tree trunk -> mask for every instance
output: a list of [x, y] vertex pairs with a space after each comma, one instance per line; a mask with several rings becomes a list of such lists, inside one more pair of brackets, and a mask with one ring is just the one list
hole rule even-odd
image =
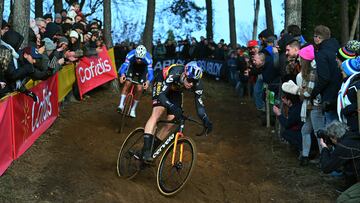
[[235, 23], [236, 25], [235, 13], [234, 0], [228, 0], [229, 14], [229, 18], [230, 36], [230, 40], [231, 46], [234, 50], [235, 49], [237, 44], [236, 33], [236, 28]]
[[63, 1], [61, 0], [54, 0], [54, 7], [55, 13], [60, 13], [63, 8]]
[[253, 30], [252, 39], [255, 40], [257, 39], [257, 33], [258, 17], [260, 4], [260, 0], [254, 0], [254, 15]]
[[109, 48], [113, 47], [111, 31], [111, 0], [105, 0], [103, 1], [103, 5], [104, 11], [103, 9], [104, 15], [104, 29], [105, 43], [107, 47], [108, 48]]
[[344, 45], [345, 45], [349, 38], [349, 24], [348, 7], [348, 0], [342, 0], [341, 3], [341, 44]]
[[[4, 0], [0, 0], [0, 12], [1, 16], [3, 16], [4, 6]], [[0, 28], [2, 25], [2, 17], [0, 20]]]
[[18, 32], [24, 37], [24, 41], [21, 47], [22, 48], [27, 46], [28, 45], [29, 31], [30, 7], [30, 0], [15, 0], [14, 3], [12, 20], [13, 24], [13, 29]]
[[291, 24], [298, 25], [301, 29], [301, 20], [302, 4], [302, 0], [285, 0], [285, 28], [290, 25], [293, 25]]
[[152, 53], [153, 30], [155, 13], [155, 0], [148, 0], [147, 3], [147, 10], [145, 27], [144, 32], [142, 38], [143, 43], [149, 53]]
[[210, 39], [208, 38], [213, 38], [213, 13], [212, 4], [212, 0], [206, 0], [206, 7], [207, 15], [206, 32], [207, 38]]
[[353, 40], [354, 38], [356, 27], [360, 28], [359, 27], [359, 16], [360, 4], [360, 0], [357, 1], [357, 6], [356, 11], [353, 22], [351, 29], [349, 40]]
[[271, 30], [273, 34], [274, 32], [273, 17], [272, 13], [272, 9], [271, 0], [264, 0], [264, 3], [266, 15], [266, 23], [267, 29]]
[[35, 15], [36, 19], [38, 17], [43, 17], [43, 0], [35, 0]]

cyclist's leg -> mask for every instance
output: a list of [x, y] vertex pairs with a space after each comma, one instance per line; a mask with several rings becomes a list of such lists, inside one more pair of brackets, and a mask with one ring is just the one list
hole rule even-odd
[[155, 142], [157, 146], [162, 141], [157, 138], [154, 137], [154, 134], [156, 127], [157, 122], [161, 116], [165, 111], [166, 110], [165, 107], [161, 106], [154, 106], [150, 117], [145, 126], [144, 135], [143, 157], [143, 159], [146, 161], [152, 161], [152, 157], [151, 157], [153, 145]]
[[134, 74], [133, 80], [140, 83], [140, 84], [135, 86], [134, 93], [134, 101], [132, 105], [131, 111], [130, 112], [130, 116], [135, 118], [136, 116], [136, 108], [140, 100], [141, 94], [142, 96], [143, 85], [142, 85], [146, 80], [146, 73], [142, 70], [138, 68], [134, 68], [133, 71], [133, 76]]
[[118, 107], [118, 111], [121, 112], [124, 108], [124, 104], [126, 97], [126, 95], [131, 84], [131, 82], [127, 80], [126, 80], [121, 93], [120, 98], [120, 102]]
[[[175, 91], [168, 95], [170, 101], [175, 105], [181, 108], [182, 110], [183, 102], [183, 93], [178, 91]], [[157, 133], [157, 137], [161, 139], [162, 140], [170, 133], [172, 129], [175, 125], [173, 124], [166, 124], [160, 129], [158, 135]], [[167, 111], [167, 120], [173, 120], [175, 117], [171, 112]]]

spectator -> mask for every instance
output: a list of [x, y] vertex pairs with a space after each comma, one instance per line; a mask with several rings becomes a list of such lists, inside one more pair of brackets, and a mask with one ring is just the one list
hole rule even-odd
[[78, 14], [80, 11], [80, 4], [78, 2], [74, 2], [70, 7], [68, 13], [67, 12], [67, 17], [71, 18], [71, 22], [72, 24], [75, 23], [75, 18]]
[[323, 25], [315, 26], [314, 33], [314, 41], [317, 48], [317, 52], [315, 52], [315, 60], [317, 65], [317, 69], [318, 81], [315, 85], [313, 92], [312, 90], [311, 98], [314, 99], [320, 93], [323, 103], [323, 109], [325, 116], [325, 121], [327, 125], [332, 121], [337, 119], [336, 108], [336, 103], [337, 95], [341, 85], [341, 74], [340, 70], [336, 61], [336, 54], [339, 48], [339, 45], [335, 38], [331, 38], [331, 32], [329, 28]]
[[60, 13], [56, 13], [55, 16], [55, 21], [54, 22], [58, 25], [60, 26], [62, 23], [62, 19], [63, 21], [61, 14]]
[[44, 15], [43, 18], [44, 19], [46, 24], [51, 23], [49, 22], [53, 22], [53, 18], [51, 13], [48, 13]]
[[285, 130], [281, 133], [281, 137], [288, 141], [291, 145], [295, 146], [299, 153], [302, 149], [302, 143], [301, 128], [303, 124], [302, 124], [300, 116], [301, 107], [301, 103], [298, 96], [287, 93], [283, 93], [285, 94], [282, 97], [282, 101], [284, 106], [288, 107], [288, 115], [284, 116], [280, 109], [275, 104], [273, 107], [273, 111], [274, 113], [277, 117], [280, 123], [280, 124], [284, 129]]
[[341, 188], [338, 189], [342, 191], [341, 192], [345, 190], [356, 183], [359, 179], [360, 169], [360, 141], [358, 132], [347, 132], [347, 128], [345, 124], [341, 123], [338, 121], [334, 121], [327, 125], [323, 137], [327, 139], [324, 140], [322, 137], [321, 141], [322, 149], [320, 162], [321, 166], [321, 170], [325, 173], [329, 173], [336, 170], [343, 168], [343, 172], [345, 176], [345, 185]]
[[159, 59], [160, 59], [160, 60], [165, 58], [166, 54], [166, 50], [164, 44], [162, 44], [160, 39], [158, 39], [157, 42], [156, 46], [154, 48], [154, 58]]
[[347, 124], [350, 131], [355, 132], [359, 132], [358, 116], [357, 93], [357, 91], [360, 87], [360, 58], [359, 56], [355, 59], [348, 59], [342, 63], [341, 67], [343, 78], [344, 76], [344, 81], [338, 94], [337, 103], [337, 110], [339, 121], [343, 122]]

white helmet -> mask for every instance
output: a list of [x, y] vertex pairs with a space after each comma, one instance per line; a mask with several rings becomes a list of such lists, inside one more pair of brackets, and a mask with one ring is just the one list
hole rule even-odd
[[135, 53], [135, 57], [138, 58], [144, 58], [146, 54], [147, 51], [144, 45], [140, 45], [136, 47]]

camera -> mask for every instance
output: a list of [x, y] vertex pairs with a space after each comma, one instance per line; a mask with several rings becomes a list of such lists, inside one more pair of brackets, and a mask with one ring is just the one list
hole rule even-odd
[[328, 145], [334, 145], [331, 140], [329, 136], [325, 130], [320, 129], [320, 131], [319, 129], [316, 133], [317, 138], [322, 138], [325, 144]]

